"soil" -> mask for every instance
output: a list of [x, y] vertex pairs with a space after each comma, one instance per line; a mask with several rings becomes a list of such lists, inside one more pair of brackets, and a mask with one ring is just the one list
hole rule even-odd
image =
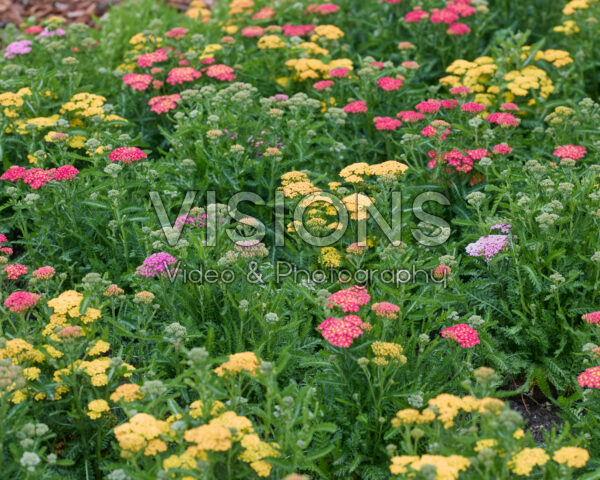
[[525, 431], [531, 431], [533, 436], [536, 441], [543, 441], [543, 432], [548, 432], [555, 428], [559, 431], [563, 423], [558, 415], [559, 409], [549, 402], [539, 403], [527, 396], [513, 398], [509, 401], [510, 407], [520, 413], [526, 421]]
[[[69, 22], [79, 22], [86, 23], [91, 26], [95, 25], [93, 16], [100, 17], [111, 5], [120, 1], [118, 0], [5, 0], [0, 0], [0, 27], [4, 26], [8, 23], [13, 23], [20, 25], [28, 16], [34, 16], [39, 20], [47, 16], [56, 15], [63, 17]], [[187, 10], [191, 0], [168, 0], [168, 3], [182, 10]]]

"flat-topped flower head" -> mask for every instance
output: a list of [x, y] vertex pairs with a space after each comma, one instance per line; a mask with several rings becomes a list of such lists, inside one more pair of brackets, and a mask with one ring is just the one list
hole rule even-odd
[[442, 330], [441, 335], [442, 337], [447, 338], [454, 340], [459, 343], [462, 348], [469, 348], [474, 346], [480, 343], [477, 331], [473, 329], [473, 328], [466, 324], [457, 324]]
[[374, 311], [376, 316], [387, 319], [396, 319], [398, 316], [398, 312], [400, 311], [400, 307], [394, 304], [387, 302], [380, 302], [374, 303], [371, 307], [372, 311]]
[[35, 278], [39, 280], [48, 280], [53, 278], [55, 274], [55, 270], [53, 267], [49, 266], [43, 266], [33, 271], [32, 273]]
[[367, 106], [365, 102], [363, 101], [355, 101], [350, 103], [343, 107], [344, 112], [349, 113], [362, 113], [367, 112]]
[[152, 75], [148, 74], [129, 73], [122, 77], [123, 83], [130, 86], [133, 90], [142, 91], [147, 89], [151, 84], [153, 79]]
[[79, 170], [73, 166], [69, 165], [65, 165], [60, 167], [59, 167], [54, 171], [52, 175], [52, 179], [58, 181], [71, 181], [79, 174]]
[[17, 166], [12, 166], [7, 170], [0, 176], [0, 180], [8, 180], [13, 183], [18, 180], [22, 180], [27, 173], [27, 169], [23, 167]]
[[31, 52], [33, 42], [30, 40], [19, 40], [21, 41], [16, 41], [9, 44], [7, 46], [4, 53], [4, 58], [12, 59], [19, 55], [23, 55], [27, 54]]
[[175, 67], [170, 70], [167, 77], [166, 82], [172, 85], [179, 85], [185, 82], [190, 82], [196, 80], [202, 76], [201, 72], [191, 67]]
[[211, 78], [215, 78], [221, 81], [225, 81], [230, 82], [236, 79], [236, 77], [234, 74], [234, 70], [232, 67], [222, 64], [215, 64], [206, 68], [205, 72], [207, 76]]
[[19, 278], [19, 277], [28, 273], [28, 269], [25, 265], [17, 264], [9, 264], [4, 267], [3, 272], [8, 279], [15, 280]]
[[177, 263], [177, 259], [166, 252], [157, 252], [146, 258], [141, 265], [137, 267], [136, 272], [137, 274], [148, 278], [152, 278], [158, 275], [166, 276], [170, 266]]
[[361, 318], [355, 315], [349, 315], [341, 319], [337, 318], [328, 318], [319, 325], [316, 329], [320, 330], [324, 338], [328, 340], [331, 345], [343, 348], [347, 348], [351, 346], [355, 338], [357, 338], [362, 335], [363, 331], [362, 326], [364, 325]]
[[139, 161], [148, 157], [143, 151], [136, 147], [118, 147], [111, 152], [108, 157], [111, 162], [119, 162], [123, 164], [127, 164]]
[[493, 257], [502, 251], [507, 250], [509, 245], [509, 240], [508, 235], [489, 235], [481, 237], [475, 242], [467, 245], [466, 250], [467, 254], [474, 257], [483, 257], [486, 262], [491, 261]]
[[166, 32], [165, 35], [168, 38], [180, 39], [184, 37], [187, 33], [188, 31], [189, 30], [183, 27], [176, 27]]
[[365, 286], [353, 286], [346, 289], [340, 290], [330, 295], [328, 299], [327, 305], [329, 308], [340, 307], [343, 312], [357, 312], [361, 306], [366, 305], [370, 300], [370, 296], [367, 292]]
[[587, 369], [577, 377], [578, 384], [582, 387], [596, 389], [600, 389], [600, 366], [592, 367]]
[[599, 324], [600, 322], [600, 311], [596, 311], [596, 312], [587, 313], [582, 315], [582, 319], [589, 323], [590, 324]]
[[147, 53], [142, 54], [139, 58], [137, 62], [138, 66], [142, 68], [152, 67], [155, 63], [159, 63], [168, 60], [168, 56], [167, 52], [163, 47], [153, 52]]
[[166, 113], [172, 110], [177, 107], [177, 103], [181, 100], [181, 96], [178, 94], [171, 94], [173, 95], [168, 95], [153, 97], [148, 101], [148, 105], [151, 107], [150, 110], [158, 114]]
[[403, 82], [401, 79], [384, 76], [377, 80], [377, 84], [382, 90], [389, 91], [394, 91], [398, 89], [403, 86]]
[[374, 117], [373, 119], [375, 126], [376, 130], [383, 130], [392, 131], [398, 129], [402, 125], [401, 121], [395, 118], [387, 117]]
[[4, 302], [4, 306], [6, 306], [11, 312], [16, 313], [21, 313], [35, 306], [40, 299], [40, 295], [33, 293], [25, 291], [17, 291], [10, 294]]
[[585, 147], [581, 146], [571, 145], [558, 146], [554, 151], [553, 155], [561, 159], [569, 158], [576, 161], [580, 159], [584, 158], [587, 152]]

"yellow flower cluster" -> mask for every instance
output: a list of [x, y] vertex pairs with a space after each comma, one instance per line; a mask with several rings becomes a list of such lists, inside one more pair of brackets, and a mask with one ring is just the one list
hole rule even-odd
[[97, 399], [89, 402], [88, 407], [88, 411], [87, 415], [94, 420], [100, 418], [102, 414], [108, 412], [110, 409], [108, 403], [103, 399]]
[[122, 450], [121, 457], [126, 458], [137, 452], [144, 451], [144, 455], [151, 456], [167, 450], [167, 444], [159, 437], [168, 433], [170, 428], [168, 422], [155, 419], [153, 416], [145, 413], [138, 413], [132, 417], [129, 421], [114, 428], [114, 434]]
[[102, 340], [98, 340], [94, 345], [93, 347], [89, 349], [88, 354], [90, 356], [97, 356], [107, 352], [110, 348], [110, 344], [109, 343]]
[[3, 111], [4, 115], [8, 118], [15, 118], [19, 116], [18, 109], [19, 107], [23, 106], [24, 102], [23, 97], [26, 96], [31, 96], [32, 94], [31, 90], [26, 87], [21, 89], [15, 93], [9, 92], [5, 92], [0, 94], [0, 106], [5, 107]]
[[565, 123], [568, 123], [571, 118], [575, 115], [575, 111], [571, 108], [563, 106], [558, 106], [548, 115], [543, 120], [551, 125], [557, 125]]
[[379, 176], [390, 175], [400, 178], [408, 168], [408, 166], [402, 163], [393, 160], [389, 160], [378, 164], [369, 165], [365, 162], [360, 162], [349, 165], [342, 169], [339, 174], [344, 181], [350, 183], [359, 183], [364, 181], [364, 176]]
[[140, 391], [140, 386], [136, 384], [127, 383], [121, 385], [116, 388], [114, 392], [110, 396], [110, 400], [116, 403], [120, 400], [127, 402], [131, 402], [142, 399], [144, 397], [144, 393]]
[[[542, 60], [546, 61], [550, 63], [554, 66], [558, 68], [562, 67], [571, 63], [573, 63], [573, 59], [570, 56], [569, 52], [564, 50], [549, 49], [547, 50], [539, 50], [535, 53], [534, 58], [535, 61]], [[531, 48], [530, 46], [524, 46], [522, 49], [521, 59], [526, 59], [529, 55]]]
[[230, 430], [224, 426], [219, 424], [205, 424], [185, 432], [184, 439], [191, 443], [195, 443], [197, 448], [200, 450], [209, 451], [226, 451], [230, 449], [232, 445], [231, 437], [232, 438]]
[[562, 13], [566, 15], [570, 15], [574, 14], [578, 10], [588, 9], [590, 4], [592, 0], [573, 0], [566, 4], [562, 11]]
[[48, 306], [54, 309], [54, 313], [50, 317], [50, 321], [45, 327], [42, 333], [57, 342], [61, 341], [55, 330], [58, 328], [63, 328], [69, 326], [68, 319], [79, 319], [84, 324], [88, 324], [102, 317], [100, 309], [88, 307], [84, 315], [80, 311], [80, 305], [83, 299], [83, 294], [72, 290], [67, 290], [55, 298], [48, 301]]
[[474, 448], [474, 452], [479, 452], [485, 449], [491, 449], [497, 446], [499, 442], [495, 439], [491, 438], [486, 438], [488, 439], [484, 439], [478, 440]]
[[332, 25], [319, 25], [315, 27], [314, 33], [311, 37], [311, 41], [315, 42], [320, 39], [334, 40], [338, 40], [344, 36], [344, 32], [336, 26]]
[[430, 408], [425, 408], [421, 413], [416, 409], [404, 409], [397, 412], [395, 417], [391, 421], [391, 423], [394, 428], [398, 428], [404, 425], [423, 424], [432, 422], [436, 419], [436, 414], [434, 410]]
[[338, 251], [333, 247], [321, 247], [319, 262], [324, 266], [328, 268], [335, 268], [339, 267], [341, 263], [342, 257]]
[[205, 3], [199, 0], [193, 0], [190, 4], [188, 9], [185, 13], [185, 15], [195, 20], [200, 19], [202, 23], [208, 22], [210, 19], [210, 10], [206, 7]]
[[299, 81], [304, 81], [310, 79], [317, 79], [321, 78], [325, 79], [330, 78], [329, 71], [336, 68], [347, 68], [352, 71], [353, 67], [352, 61], [348, 59], [336, 59], [326, 63], [318, 59], [310, 58], [297, 58], [288, 60], [284, 63], [287, 67], [295, 72], [294, 78]]
[[571, 35], [579, 32], [580, 31], [579, 27], [575, 21], [571, 20], [566, 20], [560, 25], [554, 27], [553, 29], [554, 31], [559, 33], [563, 33], [566, 35]]
[[378, 365], [387, 365], [390, 360], [404, 364], [405, 364], [407, 360], [406, 356], [402, 355], [403, 347], [399, 344], [388, 342], [375, 341], [371, 345], [372, 352], [375, 356], [373, 362]]
[[551, 80], [544, 71], [537, 67], [530, 65], [520, 70], [514, 70], [509, 72], [504, 76], [504, 80], [509, 82], [506, 87], [510, 93], [505, 94], [505, 98], [508, 102], [514, 100], [514, 96], [525, 96], [529, 94], [529, 90], [539, 90], [540, 97], [545, 98], [555, 90]]
[[46, 117], [38, 117], [26, 119], [21, 119], [14, 122], [18, 134], [25, 135], [29, 133], [28, 125], [35, 126], [37, 130], [44, 128], [48, 128], [56, 125], [57, 121], [60, 119], [60, 115], [56, 114]]
[[5, 347], [0, 350], [0, 359], [12, 358], [13, 363], [20, 363], [28, 361], [31, 361], [35, 363], [40, 363], [44, 361], [46, 357], [43, 353], [38, 350], [32, 345], [23, 339], [19, 338], [15, 338], [7, 341]]
[[294, 198], [299, 195], [303, 197], [307, 195], [322, 191], [318, 187], [314, 186], [306, 174], [298, 171], [291, 171], [293, 172], [288, 172], [281, 176], [282, 184], [281, 190], [282, 190], [286, 198]]
[[461, 471], [465, 471], [472, 463], [466, 458], [458, 455], [453, 455], [448, 457], [435, 455], [424, 455], [420, 457], [416, 456], [401, 456], [391, 457], [390, 473], [397, 475], [407, 473], [409, 467], [414, 470], [419, 471], [426, 465], [430, 465], [436, 467], [436, 471], [435, 480], [457, 480]]
[[508, 464], [509, 469], [516, 474], [526, 476], [530, 474], [535, 466], [544, 466], [550, 458], [544, 450], [540, 448], [525, 448], [512, 457]]
[[286, 44], [279, 36], [275, 35], [266, 35], [261, 37], [258, 41], [257, 45], [259, 49], [263, 50], [285, 48]]
[[499, 87], [496, 85], [487, 85], [494, 76], [498, 68], [493, 58], [486, 56], [476, 58], [473, 62], [460, 59], [454, 61], [451, 65], [447, 67], [446, 72], [451, 74], [440, 79], [440, 83], [447, 87], [466, 86], [476, 93], [475, 101], [487, 105], [491, 105], [492, 98], [499, 93]]
[[102, 96], [83, 92], [76, 94], [67, 102], [61, 106], [60, 113], [74, 112], [84, 117], [90, 117], [96, 115], [104, 117], [105, 113], [102, 107], [106, 101], [106, 98]]
[[373, 204], [373, 200], [367, 196], [363, 194], [359, 193], [355, 193], [347, 196], [342, 199], [342, 203], [343, 203], [350, 214], [350, 218], [354, 220], [364, 220], [368, 218], [368, 208]]
[[259, 362], [256, 356], [253, 352], [242, 352], [230, 355], [229, 354], [229, 359], [214, 370], [218, 376], [223, 376], [227, 374], [232, 374], [234, 375], [242, 371], [246, 371], [251, 375], [256, 375], [259, 367]]
[[446, 429], [451, 427], [454, 423], [455, 417], [462, 411], [466, 413], [477, 412], [479, 413], [490, 412], [498, 415], [504, 408], [504, 402], [498, 399], [488, 397], [480, 399], [470, 396], [466, 396], [461, 398], [450, 394], [441, 394], [436, 397], [428, 401], [430, 408], [425, 408], [421, 414], [418, 410], [410, 409], [400, 410], [392, 421], [392, 425], [396, 428], [404, 424], [421, 423], [427, 423], [437, 420], [443, 423]]
[[583, 468], [587, 463], [590, 457], [589, 453], [586, 449], [578, 447], [562, 447], [554, 453], [552, 459], [557, 463], [561, 464], [565, 464], [569, 467], [574, 468]]
[[251, 11], [254, 6], [253, 0], [232, 0], [229, 6], [229, 15], [236, 15], [244, 13]]
[[275, 447], [263, 441], [255, 434], [251, 433], [246, 435], [242, 438], [240, 443], [244, 450], [238, 458], [251, 466], [258, 476], [263, 477], [269, 476], [272, 466], [262, 459], [269, 457], [274, 458], [281, 456]]
[[[190, 416], [195, 419], [199, 418], [205, 415], [203, 408], [203, 402], [200, 400], [196, 400], [190, 404]], [[225, 406], [222, 402], [218, 401], [214, 401], [211, 407], [210, 415], [217, 415], [224, 410], [225, 410]]]
[[326, 49], [313, 42], [302, 42], [292, 48], [292, 50], [298, 49], [312, 55], [328, 55], [330, 51]]

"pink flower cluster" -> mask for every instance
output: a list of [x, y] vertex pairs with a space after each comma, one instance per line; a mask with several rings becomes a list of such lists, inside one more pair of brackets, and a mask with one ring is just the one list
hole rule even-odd
[[153, 79], [152, 75], [148, 74], [129, 73], [123, 76], [123, 81], [125, 85], [130, 85], [133, 90], [142, 91], [147, 89], [151, 83]]
[[504, 155], [512, 153], [513, 149], [508, 144], [504, 143], [496, 145], [493, 148], [493, 152], [497, 154]]
[[36, 305], [41, 298], [39, 294], [32, 293], [25, 291], [17, 291], [10, 294], [4, 302], [4, 306], [8, 308], [11, 312], [16, 313], [21, 313]]
[[19, 277], [28, 273], [28, 269], [25, 265], [17, 264], [9, 264], [4, 267], [3, 272], [8, 279], [15, 280], [19, 278]]
[[375, 124], [375, 128], [378, 130], [384, 130], [391, 131], [395, 130], [401, 126], [402, 122], [397, 119], [389, 117], [374, 117], [373, 120]]
[[142, 54], [138, 59], [137, 63], [139, 67], [144, 68], [150, 67], [156, 63], [164, 62], [168, 60], [168, 56], [167, 52], [163, 47], [153, 52], [147, 53]]
[[236, 77], [234, 74], [234, 70], [232, 67], [222, 64], [216, 64], [210, 66], [206, 68], [205, 72], [207, 76], [211, 78], [215, 78], [221, 81], [225, 81], [230, 82], [236, 79]]
[[590, 324], [599, 324], [600, 322], [600, 311], [596, 311], [596, 312], [587, 313], [582, 315], [582, 319], [589, 323]]
[[137, 267], [136, 274], [149, 278], [152, 278], [158, 275], [166, 276], [169, 267], [177, 262], [176, 258], [165, 252], [159, 252], [151, 255], [145, 259], [141, 265]]
[[53, 180], [58, 181], [71, 181], [79, 174], [79, 170], [69, 164], [61, 167], [47, 170], [41, 168], [25, 169], [24, 167], [14, 166], [10, 168], [0, 176], [0, 180], [7, 180], [13, 182], [20, 180], [27, 184], [33, 189], [38, 189], [42, 187], [47, 183]]
[[30, 53], [32, 48], [32, 40], [21, 40], [17, 41], [8, 44], [5, 50], [4, 57], [10, 59], [15, 58], [16, 55], [24, 55]]
[[344, 112], [349, 113], [363, 113], [368, 111], [367, 106], [365, 102], [363, 101], [355, 101], [350, 103], [343, 107]]
[[370, 296], [367, 292], [365, 286], [354, 286], [341, 290], [330, 295], [328, 299], [327, 306], [332, 309], [336, 306], [340, 307], [343, 312], [358, 312], [361, 306], [366, 305], [370, 300]]
[[327, 3], [323, 4], [312, 4], [307, 7], [306, 13], [318, 13], [322, 15], [326, 15], [328, 14], [335, 13], [339, 10], [339, 6], [332, 3]]
[[36, 279], [41, 280], [48, 280], [54, 277], [55, 271], [54, 267], [48, 266], [44, 266], [39, 268], [32, 272], [33, 275]]
[[324, 338], [328, 340], [330, 344], [338, 347], [345, 348], [350, 347], [355, 339], [361, 336], [363, 332], [362, 328], [363, 324], [362, 319], [356, 315], [348, 315], [340, 319], [338, 318], [328, 318], [318, 325], [317, 329], [321, 332]]
[[264, 33], [264, 28], [259, 26], [247, 26], [249, 27], [244, 27], [241, 32], [242, 36], [250, 38], [255, 37], [259, 37], [263, 35]]
[[587, 369], [577, 377], [578, 384], [582, 387], [584, 387], [596, 389], [600, 389], [600, 366], [592, 367]]
[[170, 70], [167, 76], [166, 82], [172, 85], [178, 85], [182, 84], [186, 82], [194, 81], [202, 76], [202, 73], [191, 67], [175, 67]]
[[337, 67], [339, 68], [334, 68], [328, 71], [329, 75], [333, 78], [342, 78], [346, 77], [349, 73], [349, 69], [346, 67]]
[[282, 26], [282, 31], [284, 36], [302, 36], [307, 35], [313, 32], [315, 28], [315, 24], [301, 25], [294, 25], [286, 24]]
[[143, 152], [143, 151], [136, 147], [117, 147], [107, 156], [111, 162], [119, 162], [123, 164], [127, 164], [135, 162], [147, 158], [147, 154]]
[[442, 330], [441, 335], [444, 338], [448, 338], [454, 340], [459, 343], [462, 348], [469, 348], [481, 343], [480, 342], [477, 331], [473, 329], [473, 328], [466, 324], [457, 324]]
[[[212, 219], [212, 217], [209, 217], [206, 213], [195, 217], [193, 216], [181, 216], [176, 219], [174, 227], [176, 229], [184, 226], [190, 229], [203, 228], [206, 224], [206, 223]], [[223, 223], [225, 221], [225, 217], [220, 218], [220, 223]]]
[[189, 30], [183, 27], [177, 27], [175, 28], [170, 30], [165, 33], [165, 36], [168, 38], [180, 39], [184, 37], [187, 33], [188, 31]]
[[148, 104], [151, 108], [150, 110], [158, 114], [166, 113], [176, 108], [177, 106], [177, 102], [181, 100], [181, 96], [178, 94], [173, 94], [171, 95], [157, 96], [149, 99]]
[[270, 19], [274, 17], [276, 15], [276, 11], [273, 9], [269, 7], [263, 7], [263, 8], [253, 15], [252, 18], [254, 20], [266, 19]]
[[4, 234], [0, 234], [0, 249], [0, 253], [7, 255], [12, 255], [13, 251], [13, 249], [9, 247], [3, 247], [1, 246], [3, 243], [7, 243], [8, 241], [7, 237]]
[[476, 9], [470, 5], [472, 0], [452, 0], [446, 3], [446, 8], [440, 9], [434, 8], [429, 12], [423, 10], [419, 7], [415, 7], [415, 9], [407, 13], [404, 18], [406, 23], [417, 23], [426, 18], [429, 18], [431, 23], [439, 24], [440, 23], [449, 25], [446, 33], [452, 35], [462, 35], [470, 33], [471, 29], [466, 24], [458, 22], [460, 17], [467, 17], [476, 13]]
[[398, 316], [398, 312], [400, 311], [400, 307], [394, 304], [387, 302], [378, 302], [380, 303], [375, 303], [371, 306], [371, 310], [375, 312], [375, 315], [381, 318], [390, 319], [396, 319]]
[[467, 254], [473, 257], [483, 257], [486, 262], [491, 261], [493, 257], [502, 251], [508, 249], [509, 243], [508, 235], [500, 235], [496, 234], [481, 237], [475, 242], [467, 245], [466, 250]]
[[397, 113], [397, 117], [404, 122], [410, 123], [414, 123], [419, 121], [424, 120], [425, 116], [421, 113], [416, 111], [409, 110], [407, 111], [402, 111]]
[[504, 128], [509, 127], [516, 127], [520, 124], [520, 120], [513, 115], [509, 113], [496, 112], [488, 115], [484, 118], [489, 122], [500, 126]]
[[571, 159], [575, 161], [584, 158], [587, 152], [585, 147], [581, 146], [571, 145], [558, 146], [552, 154], [557, 157], [562, 159], [567, 158]]
[[403, 82], [401, 79], [384, 76], [378, 79], [377, 82], [378, 86], [383, 90], [388, 91], [395, 91], [399, 89], [399, 88], [403, 86]]
[[478, 113], [484, 111], [486, 108], [486, 106], [482, 104], [474, 102], [468, 102], [462, 105], [461, 104], [461, 109], [463, 112], [474, 113]]
[[329, 88], [334, 85], [334, 82], [330, 80], [322, 80], [317, 82], [312, 86], [317, 90], [324, 90]]

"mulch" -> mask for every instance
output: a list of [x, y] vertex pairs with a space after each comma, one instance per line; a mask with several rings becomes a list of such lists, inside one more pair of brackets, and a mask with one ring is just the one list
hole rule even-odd
[[[55, 15], [63, 17], [69, 22], [79, 22], [94, 26], [93, 16], [100, 17], [111, 5], [120, 1], [118, 0], [62, 0], [58, 1], [50, 0], [0, 0], [0, 26], [4, 26], [8, 23], [14, 23], [19, 26], [28, 16], [34, 16], [39, 20], [46, 17]], [[168, 0], [169, 3], [182, 10], [186, 10], [191, 0]]]

